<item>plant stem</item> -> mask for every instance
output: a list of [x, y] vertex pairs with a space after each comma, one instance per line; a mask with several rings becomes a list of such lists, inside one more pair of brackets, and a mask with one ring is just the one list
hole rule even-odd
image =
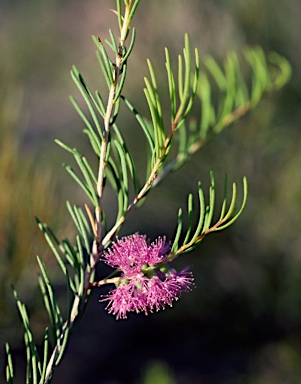
[[95, 210], [95, 237], [90, 260], [90, 270], [86, 279], [86, 289], [88, 289], [90, 277], [99, 259], [99, 255], [102, 249], [101, 239], [102, 231], [101, 223], [102, 209], [102, 202], [104, 186], [104, 179], [105, 169], [107, 165], [108, 146], [110, 138], [111, 120], [114, 110], [116, 92], [120, 75], [122, 73], [124, 46], [125, 48], [125, 42], [127, 37], [130, 24], [130, 17], [132, 1], [125, 2], [125, 12], [123, 18], [122, 17], [123, 23], [120, 32], [118, 51], [115, 64], [112, 64], [113, 74], [113, 80], [110, 88], [106, 110], [104, 117], [104, 128], [101, 146], [98, 170], [97, 186], [98, 206]]

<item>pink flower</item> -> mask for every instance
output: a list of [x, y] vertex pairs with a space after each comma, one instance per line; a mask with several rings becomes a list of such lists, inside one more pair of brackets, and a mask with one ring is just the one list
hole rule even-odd
[[[137, 233], [117, 240], [108, 251], [104, 252], [103, 257], [105, 262], [112, 267], [117, 268], [121, 271], [120, 281], [114, 289], [100, 301], [108, 301], [107, 308], [109, 313], [115, 314], [117, 319], [122, 318], [126, 318], [128, 312], [143, 312], [147, 315], [149, 312], [158, 311], [165, 308], [166, 304], [172, 307], [172, 302], [178, 299], [182, 291], [189, 291], [193, 286], [193, 278], [187, 267], [178, 273], [164, 263], [164, 259], [168, 256], [170, 249], [170, 244], [166, 242], [166, 237], [159, 238], [152, 243], [146, 240], [146, 236]], [[163, 263], [164, 268], [159, 269], [158, 263]]]

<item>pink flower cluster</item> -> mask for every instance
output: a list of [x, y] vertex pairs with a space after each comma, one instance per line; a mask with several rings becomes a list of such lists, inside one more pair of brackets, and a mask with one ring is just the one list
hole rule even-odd
[[193, 278], [187, 268], [178, 273], [164, 264], [164, 268], [159, 269], [155, 267], [158, 263], [163, 263], [170, 250], [170, 244], [166, 244], [166, 239], [160, 237], [150, 245], [145, 236], [136, 233], [132, 235], [118, 239], [113, 243], [112, 248], [103, 253], [103, 257], [105, 262], [112, 267], [117, 268], [121, 271], [121, 276], [116, 288], [109, 292], [102, 301], [108, 301], [107, 308], [109, 313], [115, 314], [117, 319], [122, 318], [126, 318], [128, 312], [144, 312], [147, 316], [147, 313], [164, 309], [166, 304], [172, 306], [172, 301], [178, 299], [182, 291], [189, 291], [193, 286]]

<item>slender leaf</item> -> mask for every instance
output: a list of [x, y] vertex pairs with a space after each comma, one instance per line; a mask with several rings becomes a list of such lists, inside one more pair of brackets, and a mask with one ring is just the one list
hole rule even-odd
[[92, 94], [85, 82], [82, 76], [79, 72], [75, 66], [73, 66], [71, 73], [71, 75], [74, 81], [82, 95], [87, 105], [92, 118], [95, 125], [100, 135], [102, 130], [97, 114], [95, 112], [94, 107], [96, 107], [101, 117], [101, 111], [99, 106], [92, 95]]
[[248, 187], [247, 180], [244, 176], [243, 181], [243, 201], [241, 206], [239, 210], [235, 216], [234, 216], [223, 225], [220, 226], [215, 230], [218, 231], [225, 229], [234, 223], [238, 218], [240, 216], [246, 205], [248, 193]]
[[114, 34], [111, 29], [109, 29], [109, 33], [111, 38], [111, 42], [110, 42], [106, 40], [107, 43], [111, 48], [117, 57], [118, 53], [118, 47], [116, 39], [114, 35]]
[[176, 91], [174, 75], [172, 70], [169, 51], [166, 47], [165, 50], [166, 64], [165, 62], [168, 79], [169, 94], [171, 107], [171, 122], [172, 124], [176, 116]]
[[83, 132], [86, 133], [89, 138], [92, 148], [97, 156], [99, 157], [100, 156], [101, 148], [101, 143], [99, 138], [96, 134], [95, 132], [91, 132], [87, 129], [84, 129]]
[[122, 215], [125, 213], [128, 206], [129, 196], [129, 187], [128, 174], [126, 162], [126, 154], [123, 149], [121, 145], [118, 141], [115, 140], [114, 143], [118, 152], [119, 157], [120, 159], [121, 169], [122, 181], [121, 186], [123, 193], [123, 206]]
[[122, 17], [121, 4], [121, 0], [116, 0], [116, 4], [117, 12], [118, 22], [120, 30], [122, 29]]
[[44, 384], [46, 375], [48, 361], [49, 343], [49, 333], [47, 328], [45, 331], [44, 339], [43, 358], [43, 363], [41, 377], [39, 383], [40, 384]]
[[65, 169], [69, 174], [76, 182], [82, 189], [93, 204], [93, 205], [97, 205], [95, 201], [95, 195], [94, 197], [90, 190], [82, 181], [77, 175], [71, 166], [66, 164], [63, 164], [63, 165]]
[[132, 30], [132, 35], [130, 44], [128, 49], [126, 53], [123, 57], [123, 62], [126, 62], [127, 59], [131, 53], [133, 49], [135, 43], [136, 35], [136, 30], [134, 27]]
[[85, 114], [79, 106], [78, 104], [73, 97], [70, 97], [70, 100], [72, 104], [76, 111], [79, 115], [85, 124], [89, 131], [90, 133], [95, 132], [93, 127], [91, 123]]
[[78, 235], [76, 238], [77, 241], [78, 253], [79, 270], [79, 274], [77, 274], [78, 286], [78, 294], [81, 298], [84, 292], [85, 284], [85, 260], [83, 251], [83, 247], [81, 239]]
[[[63, 324], [63, 319], [53, 291], [53, 290], [47, 271], [45, 265], [39, 257], [36, 257], [41, 271], [44, 284], [41, 285], [41, 289], [43, 288], [42, 292], [44, 297], [45, 306], [47, 306], [47, 310], [53, 321], [53, 329], [55, 333], [55, 337], [56, 343], [60, 336], [62, 324]], [[45, 299], [47, 295], [47, 300]]]
[[7, 360], [6, 371], [6, 380], [8, 384], [14, 384], [14, 369], [13, 364], [12, 357], [9, 344], [7, 343], [5, 344]]
[[151, 153], [153, 153], [155, 147], [153, 139], [153, 133], [150, 129], [149, 125], [147, 124], [139, 113], [133, 105], [126, 97], [122, 96], [121, 96], [124, 101], [126, 105], [135, 116], [136, 119], [143, 130], [144, 133], [147, 139], [150, 149]]
[[[120, 96], [123, 89], [123, 88], [125, 81], [127, 73], [127, 66], [126, 62], [125, 62], [122, 67], [122, 73], [118, 84], [117, 87], [114, 99], [115, 104], [118, 101]], [[116, 120], [115, 118], [114, 120]]]
[[141, 0], [135, 0], [134, 4], [132, 6], [129, 17], [129, 21], [131, 21], [135, 13], [137, 8], [140, 1]]
[[29, 319], [25, 305], [21, 301], [18, 296], [17, 292], [14, 288], [13, 291], [21, 317], [23, 323], [24, 329], [24, 338], [26, 350], [27, 369], [26, 374], [26, 382], [34, 384], [37, 384], [37, 379], [40, 363], [38, 354], [34, 340], [33, 334], [30, 325]]
[[49, 227], [45, 224], [42, 224], [36, 217], [36, 220], [38, 224], [38, 226], [42, 232], [46, 240], [57, 260], [64, 274], [66, 274], [66, 266], [59, 251], [58, 252], [57, 246], [60, 245], [60, 244]]
[[88, 226], [86, 218], [81, 208], [74, 205], [73, 208], [74, 213], [76, 217], [78, 225], [78, 231], [82, 238], [84, 242], [84, 247], [85, 247], [88, 254], [90, 253], [90, 243], [92, 238], [91, 231], [90, 227]]
[[274, 66], [271, 70], [271, 74], [272, 84], [270, 90], [270, 91], [275, 90], [277, 90], [281, 88], [288, 82], [290, 78], [292, 73], [292, 69], [290, 63], [283, 57], [277, 53], [275, 52], [270, 52], [268, 56], [269, 62]]
[[171, 252], [175, 252], [177, 251], [179, 247], [178, 245], [182, 230], [183, 226], [183, 216], [182, 209], [179, 209], [178, 214], [178, 223], [176, 232], [172, 247]]
[[196, 229], [194, 234], [190, 242], [193, 243], [200, 234], [202, 230], [204, 223], [206, 208], [205, 204], [205, 200], [202, 185], [200, 181], [198, 184], [198, 189], [199, 209], [199, 217]]
[[213, 77], [220, 90], [220, 91], [224, 92], [227, 88], [227, 81], [225, 76], [220, 67], [217, 63], [211, 56], [208, 56], [204, 59], [204, 63], [207, 68]]
[[191, 194], [189, 194], [188, 199], [188, 205], [187, 209], [188, 213], [188, 219], [186, 235], [184, 240], [183, 244], [187, 244], [189, 240], [190, 235], [192, 230], [193, 218], [193, 195]]
[[[104, 46], [99, 38], [95, 36], [91, 36], [94, 42], [99, 50], [99, 52], [97, 52], [97, 57], [104, 76], [109, 90], [113, 82], [113, 64], [110, 59]], [[101, 55], [99, 53], [100, 51]]]

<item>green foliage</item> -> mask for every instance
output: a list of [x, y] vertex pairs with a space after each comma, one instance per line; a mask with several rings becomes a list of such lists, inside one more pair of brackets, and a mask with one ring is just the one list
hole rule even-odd
[[[145, 78], [144, 94], [149, 110], [149, 118], [142, 117], [133, 104], [123, 93], [129, 58], [135, 43], [136, 31], [132, 29], [128, 49], [125, 43], [130, 34], [130, 24], [140, 0], [124, 0], [124, 6], [117, 0], [116, 11], [120, 32], [118, 38], [109, 30], [111, 40], [104, 43], [97, 37], [92, 37], [98, 49], [97, 58], [109, 93], [105, 102], [98, 90], [93, 94], [77, 67], [72, 68], [71, 75], [87, 106], [88, 113], [72, 98], [72, 103], [86, 126], [84, 132], [87, 136], [98, 163], [98, 169], [94, 168], [90, 160], [76, 149], [56, 140], [57, 144], [71, 153], [78, 167], [77, 171], [68, 165], [64, 165], [67, 172], [84, 192], [90, 205], [86, 204], [84, 210], [78, 206], [67, 203], [67, 208], [77, 232], [76, 241], [59, 240], [49, 227], [37, 219], [38, 224], [66, 280], [67, 294], [66, 315], [58, 302], [50, 276], [43, 261], [38, 257], [38, 263], [40, 270], [39, 283], [44, 303], [49, 319], [49, 328], [45, 332], [41, 357], [35, 342], [26, 307], [15, 291], [15, 296], [24, 327], [27, 365], [26, 380], [33, 383], [47, 383], [51, 381], [56, 367], [63, 357], [70, 333], [81, 316], [92, 288], [106, 282], [94, 282], [95, 269], [102, 252], [110, 243], [125, 222], [129, 214], [144, 201], [148, 193], [162, 182], [169, 173], [175, 171], [188, 162], [191, 156], [212, 136], [221, 132], [256, 106], [263, 97], [284, 85], [290, 77], [290, 66], [285, 59], [274, 53], [266, 57], [261, 48], [249, 48], [243, 53], [249, 69], [249, 76], [244, 76], [237, 54], [229, 53], [222, 68], [211, 56], [204, 59], [204, 69], [197, 49], [191, 54], [189, 39], [185, 34], [183, 54], [178, 56], [178, 67], [176, 71], [172, 68], [169, 50], [165, 49], [166, 69], [170, 107], [168, 112], [163, 108], [157, 79], [152, 63], [148, 60], [149, 77]], [[186, 227], [183, 220], [183, 211], [179, 210], [177, 227], [172, 244], [172, 251], [164, 262], [170, 261], [181, 254], [192, 250], [207, 234], [227, 228], [237, 220], [245, 206], [247, 195], [247, 181], [243, 180], [243, 196], [240, 208], [236, 209], [236, 183], [232, 187], [230, 203], [227, 196], [227, 182], [218, 220], [214, 224], [215, 196], [215, 181], [212, 173], [207, 205], [201, 183], [198, 184], [198, 212], [196, 216], [192, 193], [188, 197]], [[146, 175], [138, 175], [136, 162], [129, 150], [121, 127], [120, 108], [122, 102], [134, 116], [145, 137], [148, 148], [145, 159]], [[116, 196], [117, 212], [112, 225], [107, 223], [107, 214], [103, 198], [105, 189], [109, 185]], [[13, 382], [14, 371], [9, 346], [7, 346], [7, 382]], [[194, 107], [200, 112], [194, 117]], [[111, 50], [116, 60], [110, 59]]]
[[[232, 196], [230, 204], [227, 210], [227, 180], [225, 180], [225, 186], [224, 197], [219, 218], [216, 223], [212, 226], [215, 204], [215, 183], [213, 173], [211, 173], [211, 184], [209, 192], [209, 202], [207, 206], [205, 203], [205, 199], [201, 183], [198, 184], [199, 212], [196, 228], [193, 232], [193, 218], [194, 212], [193, 199], [193, 195], [189, 193], [188, 200], [187, 209], [188, 223], [186, 231], [183, 231], [183, 216], [182, 209], [179, 210], [178, 215], [178, 226], [172, 248], [172, 253], [169, 257], [169, 260], [172, 260], [180, 254], [186, 252], [190, 251], [199, 244], [207, 234], [225, 229], [235, 222], [242, 212], [246, 204], [247, 198], [247, 182], [245, 177], [243, 181], [244, 191], [243, 203], [237, 213], [236, 210], [236, 184], [233, 182], [232, 191]], [[180, 237], [184, 232], [185, 238], [180, 246], [179, 243]]]

